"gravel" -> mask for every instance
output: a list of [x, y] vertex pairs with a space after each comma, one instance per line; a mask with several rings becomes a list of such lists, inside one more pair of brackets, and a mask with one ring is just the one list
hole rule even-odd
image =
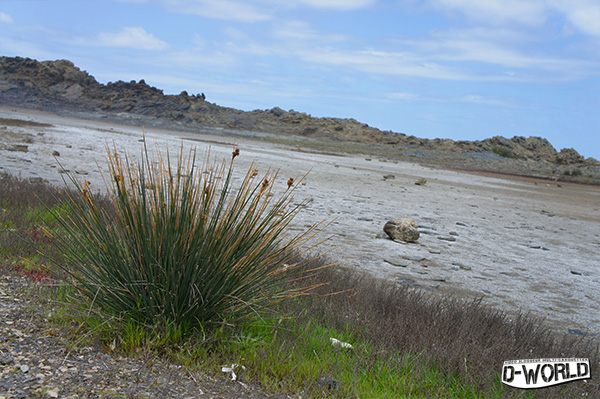
[[102, 397], [119, 398], [215, 398], [229, 399], [238, 398], [290, 398], [283, 394], [268, 394], [257, 386], [245, 383], [233, 382], [225, 375], [221, 378], [215, 378], [201, 372], [151, 356], [144, 358], [129, 358], [112, 353], [106, 348], [75, 345], [62, 335], [46, 318], [52, 310], [52, 304], [43, 293], [45, 288], [44, 284], [33, 282], [23, 277], [0, 273], [0, 398], [98, 398]]

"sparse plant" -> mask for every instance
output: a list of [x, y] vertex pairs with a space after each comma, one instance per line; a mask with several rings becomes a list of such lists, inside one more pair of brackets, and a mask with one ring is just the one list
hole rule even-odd
[[108, 209], [98, 205], [87, 181], [79, 182], [74, 175], [69, 176], [78, 191], [69, 198], [70, 215], [56, 215], [67, 235], [60, 245], [66, 259], [57, 263], [68, 275], [73, 285], [93, 304], [103, 310], [147, 326], [165, 326], [185, 333], [207, 324], [236, 320], [256, 311], [257, 307], [274, 303], [308, 289], [284, 290], [279, 283], [299, 269], [294, 264], [300, 248], [318, 232], [318, 224], [298, 235], [289, 236], [285, 230], [304, 204], [292, 205], [293, 193], [299, 182], [289, 187], [282, 185], [282, 192], [277, 194], [273, 188], [277, 174], [268, 172], [261, 178], [256, 177], [253, 164], [237, 188], [233, 186], [233, 166], [240, 149], [235, 149], [229, 164], [210, 161], [208, 153], [200, 170], [196, 166], [196, 150], [191, 150], [186, 156], [182, 146], [177, 158], [176, 166], [172, 167], [168, 149], [164, 158], [158, 148], [152, 156], [145, 145], [140, 160], [135, 164], [128, 155], [119, 156], [117, 148], [107, 148], [109, 175], [105, 180], [110, 200]]
[[510, 150], [506, 148], [502, 147], [493, 147], [492, 150], [495, 154], [502, 156], [500, 157], [509, 158], [514, 158], [514, 156]]

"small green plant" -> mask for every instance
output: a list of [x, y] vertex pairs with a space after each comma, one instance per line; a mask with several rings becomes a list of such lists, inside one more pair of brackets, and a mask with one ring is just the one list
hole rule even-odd
[[106, 183], [110, 199], [109, 209], [101, 207], [90, 193], [89, 181], [80, 182], [72, 174], [71, 179], [79, 194], [68, 197], [69, 214], [60, 213], [55, 215], [66, 232], [65, 240], [59, 243], [65, 258], [56, 264], [64, 270], [77, 290], [102, 310], [146, 326], [158, 326], [186, 333], [206, 325], [236, 320], [254, 312], [261, 306], [275, 303], [311, 288], [283, 289], [280, 283], [298, 270], [298, 249], [316, 234], [318, 224], [303, 233], [291, 237], [286, 235], [287, 226], [304, 204], [292, 205], [293, 193], [301, 179], [294, 184], [293, 178], [276, 194], [273, 188], [277, 174], [268, 172], [260, 179], [253, 165], [237, 187], [233, 188], [233, 163], [240, 150], [235, 149], [230, 163], [210, 163], [208, 153], [201, 169], [197, 169], [195, 149], [186, 156], [181, 148], [174, 168], [167, 152], [164, 158], [158, 149], [152, 157], [145, 144], [141, 159], [136, 165], [127, 154], [120, 156], [116, 148], [107, 148], [109, 173]]
[[514, 156], [510, 150], [506, 148], [502, 147], [493, 147], [492, 150], [495, 154], [502, 156], [500, 157], [509, 158], [514, 158]]

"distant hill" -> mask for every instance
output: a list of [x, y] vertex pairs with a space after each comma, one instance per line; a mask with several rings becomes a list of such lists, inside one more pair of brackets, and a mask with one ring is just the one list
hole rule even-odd
[[439, 153], [463, 155], [476, 159], [500, 160], [505, 159], [541, 162], [553, 165], [583, 168], [600, 174], [600, 163], [592, 158], [586, 159], [573, 149], [564, 149], [559, 152], [544, 138], [516, 136], [510, 139], [498, 136], [480, 141], [455, 141], [448, 139], [423, 139], [400, 133], [380, 130], [352, 119], [330, 118], [318, 118], [292, 110], [286, 111], [277, 107], [267, 110], [258, 110], [247, 112], [221, 106], [208, 102], [203, 94], [190, 95], [185, 91], [178, 95], [165, 95], [162, 90], [149, 86], [144, 80], [127, 82], [119, 81], [101, 85], [95, 78], [66, 60], [42, 61], [18, 57], [0, 57], [0, 103], [58, 112], [64, 111], [99, 112], [116, 116], [131, 115], [192, 129], [196, 127], [221, 128], [235, 131], [271, 133], [285, 137], [299, 137], [320, 142], [365, 145], [381, 149], [382, 153], [427, 158]]

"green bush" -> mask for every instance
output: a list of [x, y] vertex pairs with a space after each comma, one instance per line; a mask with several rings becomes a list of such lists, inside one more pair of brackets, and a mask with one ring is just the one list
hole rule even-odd
[[56, 263], [70, 278], [70, 282], [94, 305], [103, 310], [147, 326], [164, 326], [186, 333], [197, 327], [238, 319], [256, 311], [258, 307], [272, 304], [310, 288], [283, 291], [279, 283], [299, 270], [298, 249], [317, 233], [318, 224], [301, 234], [290, 236], [286, 234], [287, 226], [304, 205], [292, 205], [293, 192], [297, 186], [292, 179], [275, 195], [273, 188], [277, 173], [268, 173], [260, 179], [252, 165], [238, 187], [233, 187], [233, 163], [240, 150], [235, 149], [230, 163], [210, 163], [208, 153], [200, 170], [195, 166], [196, 152], [192, 149], [187, 156], [180, 150], [175, 167], [171, 166], [168, 149], [164, 159], [159, 150], [151, 157], [145, 144], [140, 161], [133, 163], [127, 154], [119, 156], [116, 148], [107, 148], [109, 175], [105, 178], [110, 200], [108, 208], [98, 205], [98, 199], [89, 192], [89, 181], [79, 182], [73, 174], [69, 177], [77, 189], [69, 199], [70, 215], [56, 214], [67, 234], [61, 246], [65, 259]]
[[493, 147], [491, 151], [505, 158], [514, 158], [514, 156], [511, 151], [505, 148], [501, 147]]

